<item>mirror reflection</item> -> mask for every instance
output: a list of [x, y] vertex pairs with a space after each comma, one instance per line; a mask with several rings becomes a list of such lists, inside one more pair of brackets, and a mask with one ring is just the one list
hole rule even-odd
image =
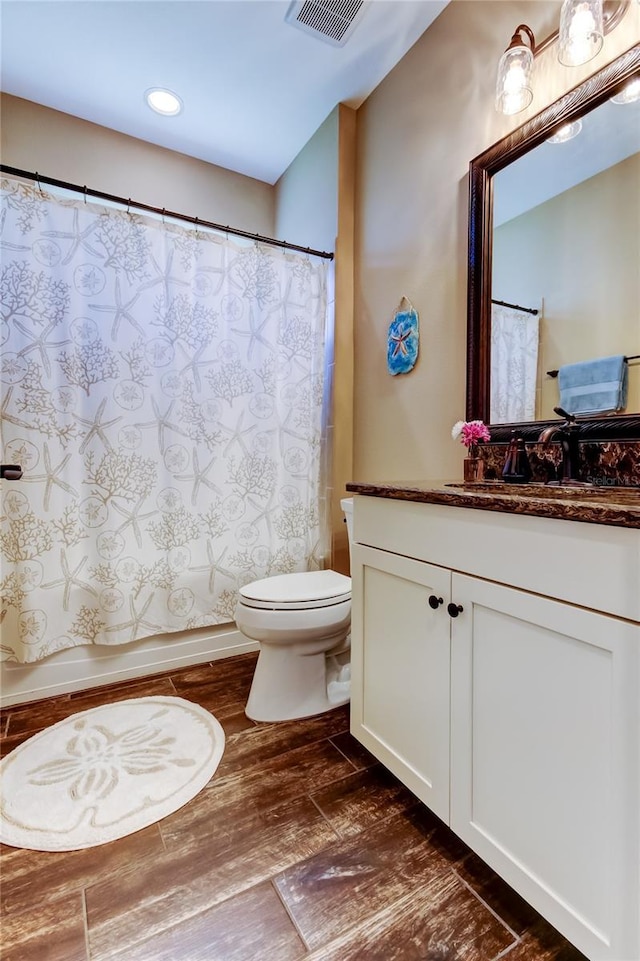
[[640, 413], [640, 292], [640, 99], [629, 103], [605, 102], [579, 119], [577, 135], [563, 143], [544, 141], [493, 176], [493, 252], [491, 268], [490, 422], [495, 424], [554, 419], [554, 408], [571, 400], [576, 414]]

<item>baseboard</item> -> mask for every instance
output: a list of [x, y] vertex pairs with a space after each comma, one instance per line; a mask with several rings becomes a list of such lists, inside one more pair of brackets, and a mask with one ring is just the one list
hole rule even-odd
[[0, 708], [106, 685], [134, 678], [165, 672], [173, 669], [258, 650], [257, 643], [248, 641], [232, 624], [219, 627], [207, 628], [176, 634], [166, 634], [115, 647], [100, 645], [89, 645], [60, 651], [41, 661], [30, 664], [18, 664], [7, 662], [0, 663]]

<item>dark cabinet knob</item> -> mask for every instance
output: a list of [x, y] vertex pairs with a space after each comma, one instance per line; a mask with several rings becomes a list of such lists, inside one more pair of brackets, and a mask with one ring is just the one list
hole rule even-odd
[[462, 605], [457, 605], [453, 603], [449, 603], [447, 608], [449, 615], [453, 618], [457, 617], [463, 610]]
[[432, 594], [428, 597], [428, 602], [431, 608], [436, 609], [443, 603], [443, 598], [437, 596]]

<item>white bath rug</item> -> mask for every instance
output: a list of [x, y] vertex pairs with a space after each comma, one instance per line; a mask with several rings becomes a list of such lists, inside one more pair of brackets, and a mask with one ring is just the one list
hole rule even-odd
[[224, 730], [214, 716], [196, 704], [181, 698], [156, 696], [116, 702], [78, 713], [44, 730], [17, 747], [1, 761], [0, 841], [12, 846], [45, 851], [69, 851], [103, 844], [144, 828], [170, 814], [192, 799], [212, 777], [221, 759], [225, 742]]

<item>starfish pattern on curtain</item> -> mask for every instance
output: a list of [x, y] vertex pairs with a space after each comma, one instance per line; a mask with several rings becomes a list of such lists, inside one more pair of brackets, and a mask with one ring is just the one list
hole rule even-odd
[[241, 241], [116, 209], [57, 197], [22, 182], [5, 179], [0, 184], [2, 447], [2, 461], [22, 464], [23, 480], [2, 486], [2, 657], [28, 663], [65, 648], [83, 644], [121, 645], [146, 636], [233, 621], [238, 588], [255, 578], [323, 566], [324, 533], [319, 510], [324, 452], [326, 297], [327, 265], [323, 260], [261, 244]]

